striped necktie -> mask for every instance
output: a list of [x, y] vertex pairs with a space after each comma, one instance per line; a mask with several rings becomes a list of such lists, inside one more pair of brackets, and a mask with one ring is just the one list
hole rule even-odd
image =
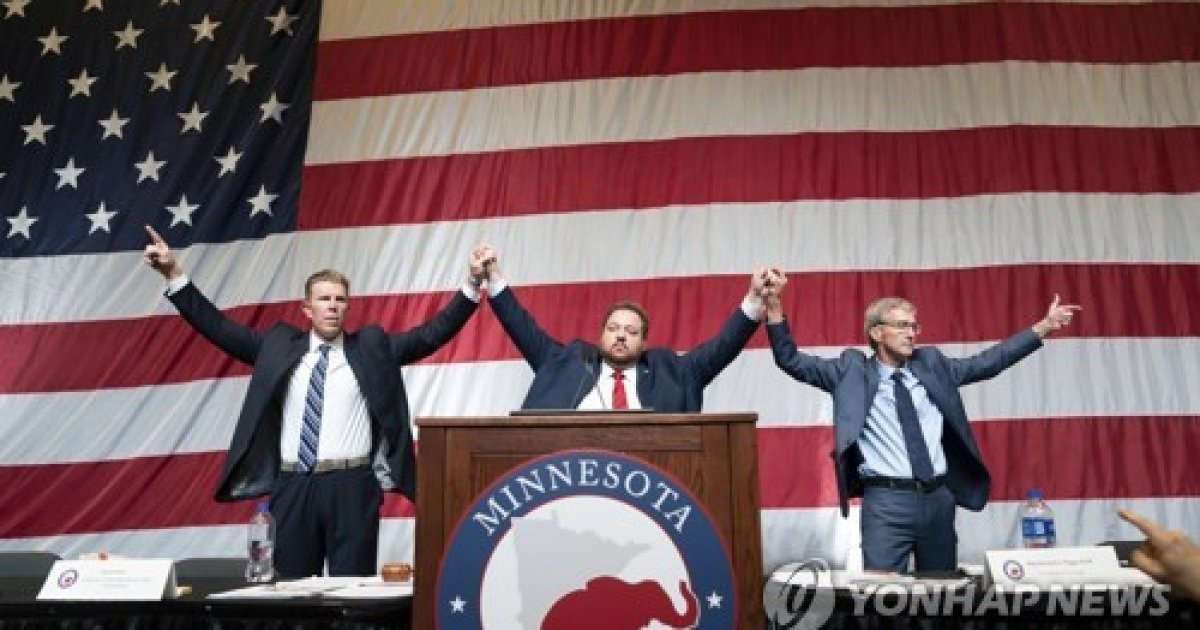
[[321, 356], [313, 369], [306, 396], [302, 430], [298, 452], [299, 472], [310, 472], [316, 464], [323, 402], [325, 378], [329, 360], [329, 352], [332, 347], [327, 344], [322, 344], [319, 348]]

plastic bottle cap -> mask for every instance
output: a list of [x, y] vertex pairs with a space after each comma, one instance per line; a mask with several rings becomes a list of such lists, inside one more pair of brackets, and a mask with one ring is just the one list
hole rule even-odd
[[1043, 499], [1043, 495], [1041, 489], [1030, 489], [1027, 493], [1027, 498], [1033, 500], [1039, 500]]

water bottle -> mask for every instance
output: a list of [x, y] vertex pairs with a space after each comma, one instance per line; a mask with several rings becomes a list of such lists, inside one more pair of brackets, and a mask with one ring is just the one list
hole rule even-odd
[[1032, 489], [1028, 491], [1026, 500], [1020, 507], [1019, 516], [1022, 547], [1027, 548], [1047, 548], [1055, 546], [1056, 536], [1053, 514], [1049, 506], [1044, 502], [1042, 492], [1038, 489]]
[[273, 555], [275, 528], [274, 520], [269, 510], [269, 502], [263, 501], [257, 504], [255, 512], [250, 520], [248, 528], [248, 561], [245, 574], [247, 582], [258, 583], [270, 582], [274, 578]]

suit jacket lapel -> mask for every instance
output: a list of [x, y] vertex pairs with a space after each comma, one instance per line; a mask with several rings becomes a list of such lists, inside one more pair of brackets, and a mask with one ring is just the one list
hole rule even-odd
[[637, 386], [638, 400], [643, 408], [648, 407], [653, 408], [657, 406], [648, 398], [653, 390], [652, 386], [653, 375], [651, 370], [643, 355], [637, 365]]
[[[587, 375], [580, 375], [579, 386], [573, 394], [574, 398], [567, 401], [569, 408], [577, 408], [581, 402], [597, 388], [603, 372], [603, 364], [598, 348], [585, 342], [580, 342], [580, 364]], [[567, 375], [577, 368], [568, 368]]]
[[343, 349], [346, 359], [365, 398], [369, 394], [365, 391], [364, 384], [368, 382], [364, 374], [361, 373], [363, 362], [361, 355], [361, 348], [358, 342], [358, 335], [353, 333], [349, 333], [343, 332]]
[[300, 362], [309, 349], [309, 333], [305, 331], [294, 335], [286, 351], [286, 355], [282, 357], [278, 368], [285, 378], [290, 375], [295, 366]]
[[966, 418], [952, 412], [956, 407], [950, 399], [952, 392], [948, 390], [945, 383], [938, 379], [935, 375], [924, 363], [911, 361], [908, 366], [913, 374], [921, 383], [925, 389], [931, 403], [938, 409], [942, 416], [944, 424], [948, 425], [966, 445], [972, 443], [969, 427], [966, 426]]
[[637, 359], [637, 365], [634, 370], [637, 370], [637, 401], [641, 403], [643, 408], [645, 407], [654, 408], [659, 406], [654, 401], [650, 400], [650, 395], [654, 390], [654, 372], [650, 369], [650, 365], [646, 360], [646, 355], [643, 354], [641, 359]]
[[858, 429], [859, 433], [864, 427], [881, 383], [879, 375], [879, 362], [874, 356], [867, 362], [866, 371], [866, 389], [865, 393], [866, 397], [862, 420], [862, 424]]
[[910, 361], [906, 366], [913, 375], [923, 386], [930, 400], [942, 414], [944, 419], [952, 420], [947, 414], [946, 392], [943, 385], [926, 366], [925, 364], [918, 361]]

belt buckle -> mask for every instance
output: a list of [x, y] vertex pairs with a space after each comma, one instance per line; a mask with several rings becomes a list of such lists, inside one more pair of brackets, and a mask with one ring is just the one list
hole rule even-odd
[[311, 474], [324, 474], [344, 470], [348, 468], [349, 459], [330, 459], [317, 461], [314, 465]]

